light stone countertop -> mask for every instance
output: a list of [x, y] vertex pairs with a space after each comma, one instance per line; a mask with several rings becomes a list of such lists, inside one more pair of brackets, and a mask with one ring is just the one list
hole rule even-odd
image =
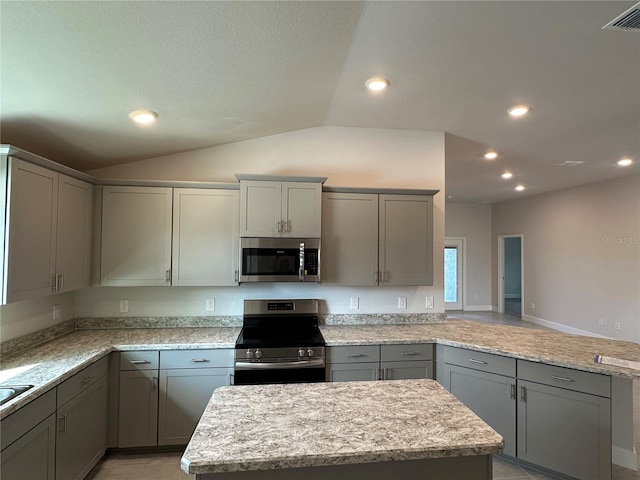
[[323, 466], [492, 454], [499, 453], [503, 447], [503, 438], [434, 380], [379, 381], [221, 387], [215, 391], [182, 457], [181, 467], [186, 473], [197, 474]]
[[[640, 371], [616, 366], [595, 364], [593, 360], [596, 354], [640, 362], [640, 345], [636, 343], [565, 334], [558, 331], [531, 329], [452, 319], [443, 322], [405, 325], [368, 325], [322, 326], [321, 330], [329, 346], [365, 344], [418, 343], [435, 342], [549, 364], [609, 375], [630, 378], [640, 378]], [[0, 367], [0, 385], [32, 384], [36, 387], [0, 406], [0, 418], [3, 418], [97, 360], [113, 351], [224, 348], [234, 348], [240, 327], [196, 327], [192, 328], [116, 329], [78, 330], [8, 358], [3, 358]]]

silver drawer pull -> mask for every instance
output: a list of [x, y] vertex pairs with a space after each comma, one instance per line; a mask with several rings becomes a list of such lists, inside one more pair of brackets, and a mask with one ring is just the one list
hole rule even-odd
[[347, 357], [355, 358], [360, 357], [366, 356], [361, 353], [350, 353], [352, 354], [347, 354]]
[[147, 360], [130, 360], [130, 363], [134, 365], [145, 364], [150, 364], [151, 362]]
[[556, 380], [567, 382], [574, 382], [574, 380], [570, 378], [566, 377], [557, 376], [555, 375], [551, 375], [551, 379], [552, 378]]
[[87, 376], [82, 379], [80, 383], [84, 385], [85, 384], [91, 381], [94, 377], [92, 374], [91, 376]]
[[204, 358], [196, 358], [189, 360], [194, 363], [205, 363], [209, 362], [209, 360]]
[[487, 365], [488, 365], [488, 363], [484, 361], [475, 359], [470, 357], [469, 362], [478, 364]]
[[401, 355], [406, 356], [412, 356], [419, 355], [419, 352], [411, 351], [407, 351], [409, 352], [401, 352]]

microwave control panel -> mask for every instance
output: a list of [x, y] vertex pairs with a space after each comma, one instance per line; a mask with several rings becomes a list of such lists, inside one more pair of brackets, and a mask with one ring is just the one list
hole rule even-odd
[[310, 249], [305, 251], [305, 266], [304, 264], [305, 270], [305, 275], [311, 275], [313, 276], [318, 275], [318, 249]]

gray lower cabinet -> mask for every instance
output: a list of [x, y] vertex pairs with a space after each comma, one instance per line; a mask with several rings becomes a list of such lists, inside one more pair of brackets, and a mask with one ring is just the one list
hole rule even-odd
[[[611, 402], [604, 395], [610, 396], [610, 377], [563, 368], [518, 361], [519, 376], [536, 380], [544, 380], [545, 384], [524, 380], [518, 380], [518, 440], [517, 454], [518, 458], [566, 475], [584, 480], [611, 480]], [[547, 383], [561, 384], [563, 386], [551, 385]]]
[[0, 440], [1, 444], [0, 459], [0, 477], [4, 480], [55, 480], [56, 418], [55, 414], [56, 402], [56, 394], [54, 388], [23, 407], [0, 422]]
[[336, 382], [341, 381], [398, 380], [405, 379], [433, 378], [433, 344], [385, 345], [364, 345], [327, 347], [327, 380]]
[[103, 374], [82, 392], [58, 409], [57, 416], [56, 463], [56, 480], [82, 480], [91, 470], [105, 453], [107, 437], [107, 378]]
[[206, 350], [188, 350], [160, 351], [160, 373], [158, 415], [158, 445], [180, 445], [187, 444], [215, 389], [221, 386], [230, 385], [233, 373], [234, 353], [233, 349], [210, 349]]
[[119, 406], [118, 417], [118, 448], [124, 448], [157, 445], [157, 431], [159, 364], [159, 351], [133, 351], [133, 352], [120, 352]]
[[474, 412], [503, 436], [505, 443], [504, 453], [535, 465], [581, 480], [611, 480], [611, 389], [609, 376], [531, 362], [491, 354], [452, 347], [438, 348], [438, 381]]

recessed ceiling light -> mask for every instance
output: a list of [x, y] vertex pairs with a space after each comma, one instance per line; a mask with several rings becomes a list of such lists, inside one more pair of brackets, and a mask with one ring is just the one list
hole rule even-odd
[[522, 185], [517, 185], [515, 188], [516, 191], [522, 191], [526, 188]]
[[144, 124], [154, 123], [158, 116], [156, 112], [149, 110], [138, 110], [132, 112], [127, 116], [137, 123]]
[[511, 178], [514, 175], [510, 172], [504, 172], [501, 176], [502, 178], [507, 179]]
[[620, 166], [628, 166], [632, 164], [633, 162], [631, 158], [625, 158], [620, 160], [616, 163]]
[[488, 151], [488, 152], [484, 154], [484, 158], [489, 160], [493, 160], [497, 158], [498, 154], [497, 152], [493, 151]]
[[530, 111], [530, 107], [526, 105], [516, 105], [518, 106], [511, 107], [508, 111], [509, 115], [513, 117], [520, 117], [525, 115]]
[[380, 91], [386, 89], [390, 84], [389, 80], [383, 77], [374, 77], [367, 80], [365, 84], [370, 90], [375, 91]]

